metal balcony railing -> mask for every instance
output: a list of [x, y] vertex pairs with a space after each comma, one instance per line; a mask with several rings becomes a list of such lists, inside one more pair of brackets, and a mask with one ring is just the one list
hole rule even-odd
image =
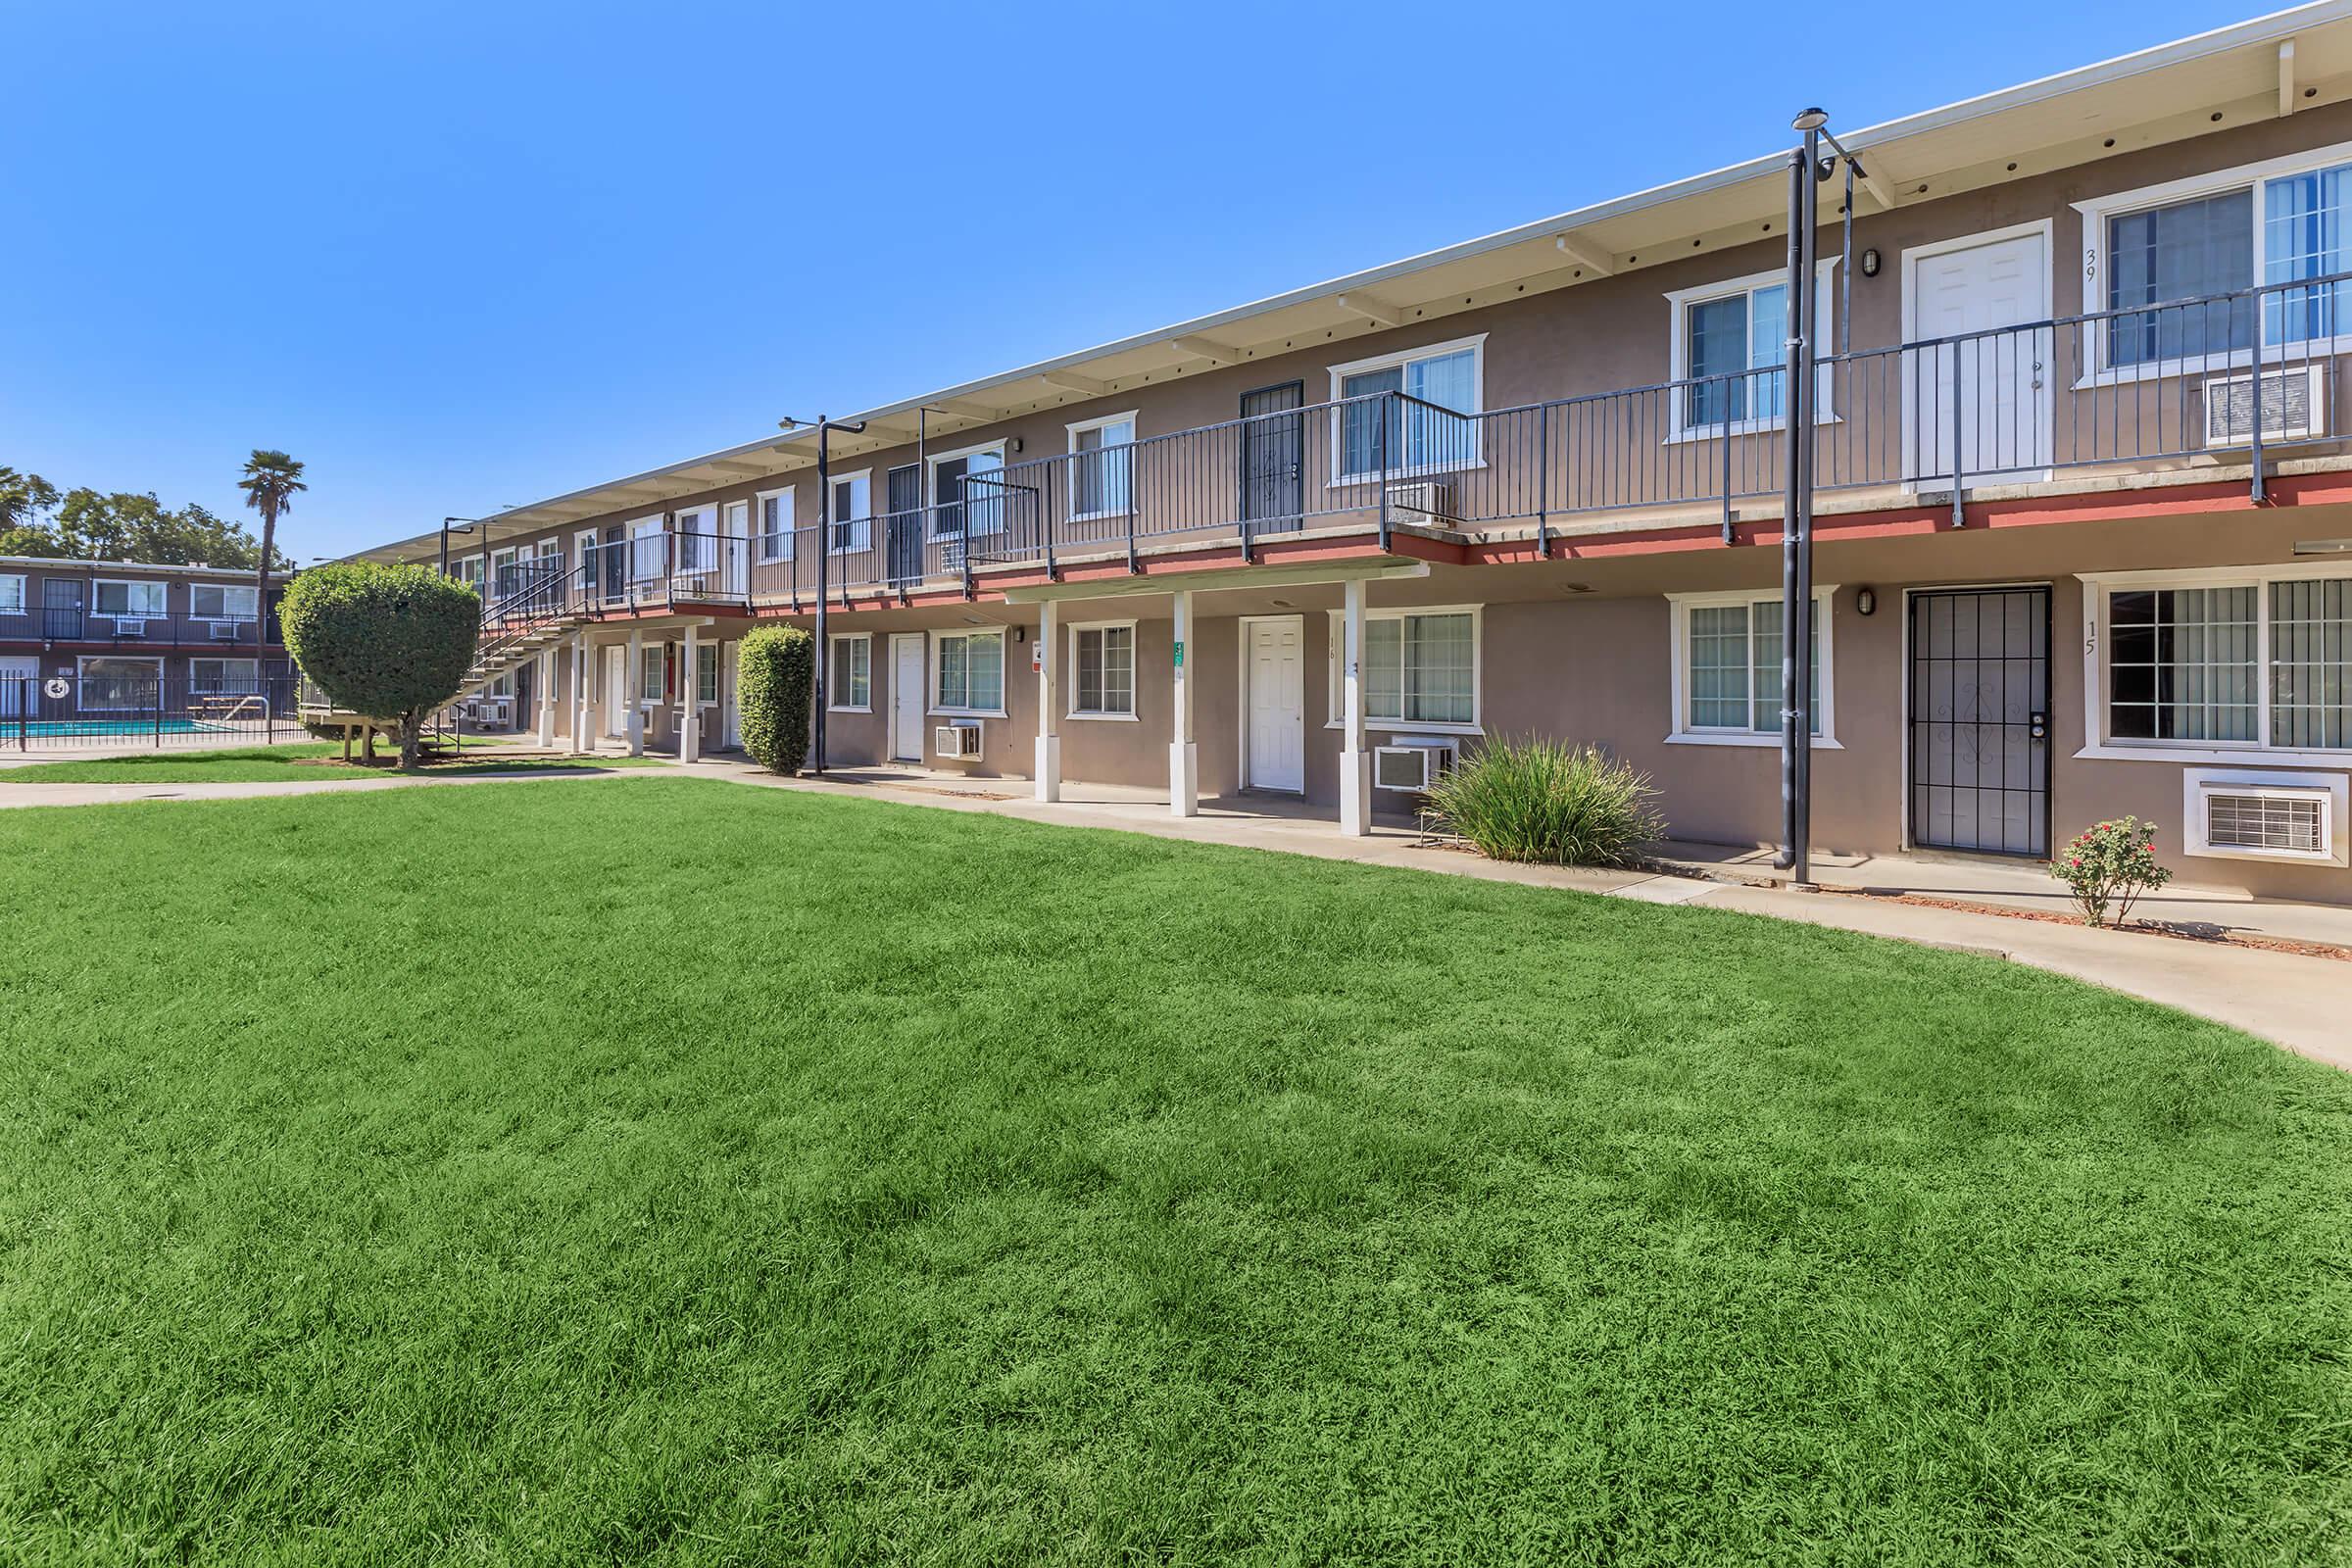
[[254, 616], [199, 616], [186, 613], [111, 613], [82, 608], [35, 605], [0, 610], [0, 642], [56, 642], [124, 647], [135, 646], [182, 649], [198, 653], [210, 647], [254, 649], [258, 628], [267, 647], [282, 643], [274, 612], [258, 627]]

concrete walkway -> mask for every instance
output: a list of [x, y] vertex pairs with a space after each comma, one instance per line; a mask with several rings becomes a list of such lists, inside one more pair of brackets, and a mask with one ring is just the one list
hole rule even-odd
[[[1101, 785], [1069, 784], [1059, 804], [1037, 803], [1024, 781], [884, 769], [839, 770], [821, 780], [778, 777], [736, 760], [597, 771], [250, 784], [0, 785], [0, 808], [165, 799], [217, 800], [553, 779], [696, 776], [777, 790], [885, 800], [941, 809], [991, 813], [1060, 826], [1088, 826], [1659, 903], [1691, 904], [2005, 957], [2186, 1010], [2237, 1027], [2337, 1067], [2352, 1071], [2352, 962], [2240, 947], [1897, 903], [1856, 894], [1884, 883], [1857, 875], [1849, 884], [1858, 892], [1805, 893], [1690, 875], [1497, 863], [1427, 839], [1412, 827], [1383, 822], [1366, 838], [1345, 838], [1323, 812], [1290, 803], [1257, 799], [1205, 801], [1197, 817], [1176, 819], [1154, 792]], [[2267, 906], [2247, 903], [2240, 914]]]

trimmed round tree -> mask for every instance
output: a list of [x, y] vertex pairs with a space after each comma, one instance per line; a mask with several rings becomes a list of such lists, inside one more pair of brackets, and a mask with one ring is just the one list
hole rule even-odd
[[475, 655], [481, 621], [482, 605], [473, 588], [423, 566], [348, 563], [323, 565], [298, 575], [288, 583], [279, 612], [285, 646], [297, 665], [341, 709], [399, 726], [402, 768], [416, 766], [422, 718], [457, 695]]
[[738, 695], [742, 742], [746, 753], [763, 767], [782, 774], [796, 773], [808, 760], [813, 680], [814, 639], [808, 629], [772, 625], [754, 630], [741, 641], [738, 656]]

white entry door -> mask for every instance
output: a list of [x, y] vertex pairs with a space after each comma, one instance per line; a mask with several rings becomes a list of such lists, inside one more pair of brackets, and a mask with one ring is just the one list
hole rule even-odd
[[738, 749], [741, 745], [740, 714], [738, 696], [738, 642], [729, 641], [720, 644], [721, 749]]
[[923, 759], [924, 730], [927, 705], [926, 638], [920, 633], [892, 635], [892, 756], [895, 760], [920, 762]]
[[1302, 623], [1297, 618], [1250, 621], [1246, 666], [1248, 732], [1245, 787], [1299, 793], [1304, 789], [1303, 743], [1304, 657]]
[[1909, 477], [1946, 480], [1957, 470], [1963, 486], [2047, 468], [2052, 455], [2051, 412], [2055, 372], [2052, 332], [2001, 330], [2050, 318], [2047, 238], [2038, 231], [1908, 257], [1913, 306], [1909, 341], [1926, 345], [1906, 355], [1902, 374]]
[[0, 658], [0, 716], [13, 717], [36, 713], [40, 710], [35, 680], [40, 670], [37, 658]]
[[605, 648], [605, 680], [606, 692], [604, 706], [605, 735], [620, 739], [628, 734], [627, 651], [624, 645], [612, 644]]

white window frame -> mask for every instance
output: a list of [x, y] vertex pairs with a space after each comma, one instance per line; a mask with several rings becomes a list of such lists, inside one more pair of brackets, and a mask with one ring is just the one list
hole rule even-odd
[[[964, 503], [964, 524], [960, 533], [943, 534], [937, 528], [939, 509], [945, 504], [939, 494], [937, 471], [942, 464], [990, 453], [998, 458], [1000, 470], [1007, 460], [1007, 443], [1004, 438], [994, 440], [944, 452], [926, 454], [924, 461], [924, 492], [930, 499], [926, 527], [927, 538], [932, 541], [973, 537], [968, 501]], [[1005, 525], [1001, 518], [998, 526], [978, 533], [977, 537], [993, 537], [1004, 532]]]
[[160, 656], [107, 655], [78, 655], [75, 662], [74, 701], [76, 712], [104, 713], [152, 712], [152, 709], [104, 707], [91, 709], [85, 701], [87, 686], [86, 667], [92, 662], [147, 663], [154, 666], [157, 691], [157, 706], [161, 708], [165, 694], [163, 688], [165, 660]]
[[[1690, 612], [1694, 609], [1783, 602], [1779, 590], [1738, 590], [1669, 594], [1671, 721], [1667, 744], [1778, 748], [1783, 732], [1777, 727], [1769, 731], [1694, 726], [1688, 721], [1690, 696]], [[1818, 632], [1820, 675], [1819, 729], [1810, 742], [1813, 750], [1843, 750], [1835, 733], [1836, 689], [1834, 648], [1834, 606], [1838, 583], [1814, 585], [1814, 619]], [[1752, 672], [1752, 618], [1750, 628], [1750, 666]], [[1748, 706], [1752, 717], [1754, 695], [1751, 691]]]
[[[1344, 401], [1343, 387], [1348, 376], [1404, 366], [1416, 361], [1444, 357], [1466, 350], [1473, 351], [1473, 409], [1457, 412], [1472, 422], [1478, 446], [1476, 459], [1467, 463], [1390, 467], [1385, 476], [1390, 481], [1433, 474], [1440, 475], [1483, 469], [1488, 466], [1484, 454], [1487, 362], [1484, 348], [1490, 334], [1483, 333], [1329, 366], [1330, 402], [1335, 406]], [[1379, 470], [1356, 473], [1345, 473], [1345, 420], [1335, 412], [1331, 419], [1330, 489], [1383, 479]]]
[[[626, 544], [627, 571], [626, 581], [632, 585], [660, 580], [665, 565], [667, 521], [666, 514], [658, 513], [633, 518], [623, 525]], [[656, 554], [652, 570], [641, 574], [639, 567], [649, 539], [653, 541]]]
[[[873, 513], [871, 480], [873, 471], [870, 467], [830, 473], [826, 478], [822, 500], [823, 541], [827, 555], [837, 558], [870, 550]], [[834, 490], [845, 484], [858, 487], [863, 493], [862, 516], [835, 517], [832, 512], [832, 495]], [[844, 523], [853, 524], [851, 543], [837, 546], [833, 540], [834, 527]]]
[[[2222, 764], [2252, 762], [2345, 767], [2352, 760], [2352, 748], [2333, 750], [2277, 748], [2271, 745], [2271, 618], [2269, 585], [2275, 582], [2352, 576], [2352, 560], [2340, 559], [2330, 564], [2197, 568], [2077, 574], [2082, 585], [2082, 658], [2085, 744], [2072, 755], [2077, 759]], [[2106, 622], [2109, 596], [2117, 589], [2177, 589], [2256, 586], [2257, 590], [2256, 741], [2232, 742], [2115, 739], [2108, 734], [2108, 676], [2101, 634]]]
[[935, 631], [930, 636], [927, 686], [927, 712], [928, 716], [1009, 717], [1008, 710], [1003, 706], [993, 709], [942, 706], [938, 700], [944, 646], [948, 641], [995, 635], [1000, 646], [1000, 692], [1008, 698], [1008, 672], [1004, 667], [1008, 659], [1009, 629], [1003, 626], [976, 626], [962, 629]]
[[1076, 505], [1075, 476], [1081, 455], [1078, 441], [1081, 434], [1093, 431], [1102, 431], [1120, 423], [1130, 424], [1131, 432], [1125, 447], [1127, 454], [1126, 477], [1128, 496], [1128, 506], [1086, 512], [1072, 511], [1067, 520], [1075, 522], [1126, 515], [1132, 508], [1136, 475], [1134, 457], [1136, 447], [1140, 444], [1140, 411], [1132, 410], [1067, 423], [1065, 427], [1068, 452], [1072, 460], [1072, 507]]
[[477, 595], [481, 594], [483, 589], [482, 564], [483, 558], [479, 552], [455, 558], [451, 564], [451, 574], [453, 579], [476, 588]]
[[[665, 689], [668, 661], [665, 644], [660, 641], [647, 641], [640, 646], [638, 677], [641, 687], [637, 706], [642, 710], [651, 710], [659, 707], [666, 701]], [[649, 660], [653, 662], [650, 671], [646, 665]]]
[[597, 562], [597, 590], [601, 599], [607, 587], [603, 580], [605, 564], [603, 558], [594, 554], [602, 548], [598, 531], [592, 528], [576, 531], [573, 536], [575, 551], [572, 566], [580, 581], [579, 593], [586, 594], [586, 566], [593, 556]]
[[[229, 595], [245, 595], [249, 602], [258, 607], [258, 584], [193, 583], [188, 586], [190, 619], [201, 619], [217, 622], [250, 622], [258, 618], [258, 610], [239, 612], [229, 608]], [[207, 589], [222, 594], [222, 610], [216, 613], [200, 612], [196, 607], [196, 596]]]
[[[2264, 187], [2268, 182], [2352, 162], [2352, 142], [2344, 142], [2071, 203], [2082, 220], [2084, 313], [2090, 316], [2107, 312], [2108, 233], [2113, 219], [2243, 188], [2251, 190], [2253, 236], [2249, 288], [2260, 284], [2268, 268]], [[2256, 351], [2250, 349], [2119, 367], [2107, 364], [2109, 338], [2103, 322], [2092, 322], [2088, 333], [2093, 345], [2074, 385], [2074, 391], [2142, 380], [2203, 375], [2253, 365]], [[2264, 366], [2285, 366], [2352, 351], [2352, 332], [2279, 346], [2264, 355]], [[2259, 299], [2254, 307], [2257, 347], [2262, 347], [2264, 315]]]
[[[197, 665], [218, 664], [224, 666], [220, 681], [229, 679], [225, 666], [234, 665], [244, 666], [243, 686], [231, 689], [233, 695], [258, 690], [260, 683], [259, 660], [251, 658], [227, 658], [217, 656], [199, 656], [190, 658], [188, 683], [191, 696], [197, 693]], [[216, 693], [222, 688], [216, 684]]]
[[[828, 664], [826, 670], [827, 710], [831, 712], [869, 713], [873, 712], [872, 700], [873, 660], [872, 648], [873, 636], [870, 632], [829, 633]], [[842, 683], [835, 679], [836, 665], [830, 662], [834, 656], [833, 651], [854, 643], [863, 643], [866, 648], [866, 695], [864, 703], [856, 703], [844, 700], [849, 694]]]
[[[699, 639], [695, 646], [694, 668], [689, 676], [693, 694], [693, 705], [697, 710], [717, 708], [723, 689], [719, 642]], [[706, 698], [702, 694], [702, 667], [707, 655], [710, 662], [711, 695]]]
[[23, 613], [27, 611], [28, 575], [22, 573], [0, 574], [0, 589], [13, 589], [14, 604], [10, 603], [6, 594], [0, 594], [0, 613]]
[[[1065, 672], [1068, 696], [1065, 717], [1096, 721], [1138, 722], [1142, 673], [1141, 641], [1138, 621], [1113, 619], [1071, 623], [1067, 628]], [[1130, 632], [1134, 654], [1128, 695], [1131, 706], [1126, 711], [1104, 709], [1090, 710], [1078, 708], [1079, 644], [1082, 632], [1102, 633], [1121, 629]]]
[[[149, 579], [93, 578], [89, 594], [90, 613], [117, 620], [127, 619], [145, 620], [169, 618], [170, 611], [170, 582]], [[98, 609], [100, 590], [108, 586], [158, 590], [161, 596], [162, 608], [151, 611], [124, 610], [120, 612]]]
[[[760, 564], [782, 564], [795, 560], [797, 519], [797, 485], [760, 490], [755, 494], [752, 525], [756, 536], [755, 559]], [[765, 527], [766, 504], [777, 500], [780, 527], [772, 532]], [[780, 549], [770, 550], [770, 539], [781, 540]]]
[[[1689, 307], [1738, 295], [1749, 295], [1759, 288], [1788, 283], [1788, 271], [1784, 268], [1665, 293], [1670, 313], [1668, 416], [1669, 429], [1663, 444], [1699, 441], [1785, 430], [1788, 422], [1785, 413], [1698, 424], [1689, 422], [1685, 382], [1690, 379]], [[1839, 257], [1817, 262], [1815, 315], [1817, 339], [1834, 319], [1835, 272]], [[1815, 402], [1815, 427], [1841, 422], [1833, 406], [1833, 368], [1825, 363], [1818, 368]], [[1765, 372], [1760, 367], [1755, 373], [1760, 378]], [[1749, 307], [1752, 333], [1752, 301]]]
[[[704, 577], [719, 570], [720, 548], [715, 542], [719, 537], [719, 510], [716, 503], [709, 501], [672, 509], [667, 527], [671, 576], [679, 579]], [[685, 563], [686, 551], [681, 542], [688, 533], [712, 541], [711, 552], [713, 559], [710, 564], [689, 566]], [[701, 518], [708, 514], [709, 528], [689, 527], [690, 520]]]
[[[2346, 830], [2348, 808], [2352, 808], [2352, 775], [2194, 767], [2183, 770], [2183, 853], [2193, 857], [2344, 867], [2352, 858]], [[2328, 849], [2320, 853], [2213, 845], [2206, 836], [2209, 822], [2203, 796], [2213, 793], [2303, 799], [2315, 794], [2322, 795], [2322, 836]]]
[[[1366, 609], [1364, 622], [1401, 620], [1414, 615], [1468, 614], [1472, 622], [1472, 717], [1470, 721], [1430, 721], [1388, 716], [1366, 711], [1365, 727], [1409, 734], [1483, 736], [1483, 604], [1457, 604]], [[1344, 730], [1346, 726], [1342, 664], [1345, 649], [1345, 611], [1330, 610], [1327, 643], [1327, 730]]]

